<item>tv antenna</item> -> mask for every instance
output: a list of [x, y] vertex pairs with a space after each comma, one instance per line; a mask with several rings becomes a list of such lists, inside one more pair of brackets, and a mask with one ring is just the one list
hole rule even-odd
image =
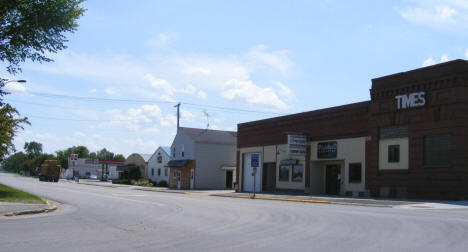
[[207, 124], [206, 128], [208, 131], [209, 125], [209, 114], [205, 111], [207, 110], [203, 110], [203, 112], [206, 118]]

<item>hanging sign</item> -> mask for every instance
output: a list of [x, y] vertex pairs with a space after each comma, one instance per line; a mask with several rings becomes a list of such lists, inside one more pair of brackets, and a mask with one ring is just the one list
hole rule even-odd
[[298, 156], [304, 156], [306, 155], [307, 147], [307, 137], [303, 135], [288, 135], [288, 153], [289, 155]]

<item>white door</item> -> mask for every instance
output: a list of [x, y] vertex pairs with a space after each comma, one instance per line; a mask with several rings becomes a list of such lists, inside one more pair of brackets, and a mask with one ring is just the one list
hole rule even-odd
[[[251, 155], [255, 153], [244, 153], [243, 164], [243, 191], [246, 192], [253, 192], [254, 186], [254, 176], [252, 176], [253, 170], [251, 166]], [[255, 181], [255, 192], [260, 192], [261, 188], [261, 174], [262, 166], [261, 168], [262, 163], [260, 153], [255, 154], [259, 154], [259, 168], [258, 166], [256, 170]]]
[[180, 189], [181, 187], [181, 172], [179, 171], [177, 171], [177, 189]]
[[194, 171], [193, 167], [190, 171], [190, 188], [191, 190], [194, 189]]

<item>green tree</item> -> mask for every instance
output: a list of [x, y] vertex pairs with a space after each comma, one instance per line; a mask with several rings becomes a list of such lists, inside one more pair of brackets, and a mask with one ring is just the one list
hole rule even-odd
[[64, 150], [56, 151], [57, 159], [62, 167], [63, 168], [67, 169], [68, 167], [68, 158], [69, 158], [71, 154], [77, 154], [79, 159], [80, 158], [89, 158], [89, 151], [87, 147], [85, 146], [74, 146]]
[[2, 90], [6, 83], [5, 79], [0, 78], [0, 161], [2, 161], [11, 151], [15, 151], [15, 147], [13, 143], [13, 139], [16, 132], [23, 128], [23, 124], [30, 124], [26, 118], [19, 118], [19, 112], [13, 107], [3, 102], [3, 97], [9, 93]]
[[42, 154], [42, 144], [34, 141], [30, 141], [32, 142], [25, 142], [24, 147], [25, 153], [31, 158], [35, 158]]
[[19, 173], [21, 164], [25, 161], [28, 160], [27, 155], [22, 152], [18, 152], [14, 154], [3, 160], [3, 167], [5, 171]]
[[46, 55], [50, 53], [55, 53], [66, 48], [65, 42], [68, 41], [64, 34], [75, 31], [78, 25], [77, 22], [78, 18], [83, 15], [85, 10], [79, 6], [84, 0], [8, 0], [0, 2], [0, 60], [4, 62], [8, 62], [7, 71], [14, 74], [22, 70], [18, 65], [28, 59], [39, 62], [49, 62], [53, 60]]
[[121, 154], [117, 154], [114, 156], [114, 160], [125, 160], [126, 158]]

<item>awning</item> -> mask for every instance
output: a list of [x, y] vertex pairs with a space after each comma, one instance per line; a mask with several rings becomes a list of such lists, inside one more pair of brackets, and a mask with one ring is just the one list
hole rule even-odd
[[222, 166], [221, 169], [223, 170], [232, 171], [236, 170], [236, 167], [234, 166]]
[[170, 160], [167, 165], [167, 166], [172, 167], [185, 167], [189, 160]]

